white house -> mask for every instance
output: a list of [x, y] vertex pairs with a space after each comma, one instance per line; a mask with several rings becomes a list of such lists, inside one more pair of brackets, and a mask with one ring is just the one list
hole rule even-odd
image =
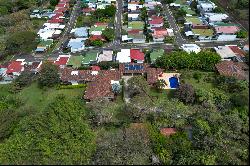
[[213, 2], [206, 0], [208, 1], [202, 1], [198, 0], [198, 3], [197, 8], [202, 14], [208, 12], [213, 12], [213, 10], [217, 7]]
[[231, 50], [233, 49], [231, 49], [227, 46], [217, 46], [219, 47], [214, 47], [215, 51], [219, 54], [222, 60], [231, 60], [232, 58], [236, 58], [236, 54]]
[[194, 44], [183, 44], [181, 47], [183, 50], [189, 53], [193, 52], [197, 53], [201, 51], [200, 47], [198, 45]]
[[130, 49], [121, 49], [121, 51], [117, 53], [116, 60], [117, 61], [120, 63], [127, 63], [131, 62], [130, 53]]

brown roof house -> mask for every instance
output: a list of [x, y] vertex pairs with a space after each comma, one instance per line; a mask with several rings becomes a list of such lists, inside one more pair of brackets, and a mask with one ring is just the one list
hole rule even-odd
[[249, 80], [248, 69], [249, 69], [247, 65], [245, 63], [241, 62], [225, 61], [223, 61], [215, 65], [220, 75], [236, 77], [238, 79], [245, 80]]

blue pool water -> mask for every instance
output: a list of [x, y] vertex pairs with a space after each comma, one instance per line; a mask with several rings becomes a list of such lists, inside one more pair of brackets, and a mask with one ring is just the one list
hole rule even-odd
[[179, 87], [179, 83], [177, 78], [175, 77], [171, 77], [170, 79], [169, 77], [170, 87], [173, 88], [178, 88]]

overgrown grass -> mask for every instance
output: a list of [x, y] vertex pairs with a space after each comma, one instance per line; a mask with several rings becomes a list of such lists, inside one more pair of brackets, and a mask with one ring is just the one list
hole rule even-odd
[[85, 90], [77, 89], [62, 89], [58, 90], [55, 88], [50, 88], [45, 90], [38, 87], [37, 83], [33, 83], [28, 87], [24, 88], [21, 92], [17, 93], [17, 97], [19, 97], [23, 100], [25, 104], [22, 106], [27, 107], [31, 107], [35, 109], [40, 110], [44, 109], [57, 95], [61, 94], [65, 95], [70, 98], [74, 98], [76, 97], [80, 99], [83, 94], [83, 91]]

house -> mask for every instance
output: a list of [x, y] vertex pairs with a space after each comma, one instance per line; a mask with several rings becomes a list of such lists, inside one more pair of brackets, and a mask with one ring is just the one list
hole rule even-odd
[[66, 66], [67, 64], [71, 56], [72, 55], [59, 55], [59, 56], [54, 62], [54, 64], [60, 67], [61, 68], [67, 67]]
[[120, 63], [119, 66], [119, 70], [121, 74], [121, 76], [124, 75], [131, 75], [129, 76], [138, 75], [144, 75], [146, 73], [147, 69], [149, 66], [148, 64], [144, 63]]
[[237, 37], [236, 32], [240, 30], [239, 27], [235, 26], [216, 26], [214, 27], [217, 37], [218, 37], [217, 40], [220, 41], [235, 41]]
[[131, 62], [138, 63], [143, 63], [144, 61], [144, 53], [139, 50], [141, 49], [130, 49], [130, 56]]
[[97, 63], [102, 62], [106, 62], [113, 61], [113, 51], [111, 50], [103, 50], [101, 54], [98, 55], [98, 58]]
[[135, 43], [145, 43], [146, 39], [145, 35], [144, 35], [142, 30], [141, 30], [133, 29], [135, 30], [130, 30], [128, 31], [128, 35], [123, 36], [122, 41], [125, 41]]
[[53, 39], [47, 39], [45, 40], [41, 40], [38, 45], [35, 51], [37, 53], [42, 53], [48, 50], [53, 43]]
[[94, 26], [91, 27], [89, 31], [89, 34], [92, 35], [101, 35], [103, 30], [104, 30], [109, 26], [107, 25], [109, 24], [105, 23], [97, 22], [99, 23], [95, 23]]
[[140, 15], [140, 13], [141, 12], [138, 11], [134, 12], [128, 13], [128, 21], [137, 21], [141, 20]]
[[208, 0], [203, 1], [201, 0], [196, 1], [198, 2], [197, 8], [200, 12], [200, 13], [204, 14], [203, 13], [213, 12], [213, 11], [217, 6], [212, 2]]
[[93, 8], [88, 7], [90, 8], [85, 8], [82, 10], [84, 15], [87, 16], [91, 15], [91, 12], [94, 12], [96, 10]]
[[139, 10], [144, 7], [143, 6], [143, 5], [140, 4], [140, 2], [129, 2], [128, 5], [128, 12]]
[[84, 45], [86, 38], [77, 38], [75, 39], [70, 39], [68, 43], [67, 47], [70, 48], [72, 53], [78, 52], [84, 50], [85, 48], [85, 43]]
[[197, 53], [201, 51], [200, 47], [198, 45], [194, 44], [183, 44], [181, 47], [183, 50], [189, 53], [193, 52]]
[[248, 69], [249, 69], [248, 65], [244, 64], [246, 63], [240, 62], [227, 61], [223, 61], [215, 65], [216, 68], [220, 75], [228, 76], [230, 77], [234, 77], [238, 79], [244, 80], [248, 80], [249, 81]]
[[75, 37], [79, 37], [86, 38], [88, 37], [88, 31], [86, 27], [79, 27], [81, 28], [76, 28], [71, 30], [71, 33], [73, 33]]
[[144, 26], [144, 22], [142, 21], [129, 21], [128, 24], [128, 29], [131, 30], [143, 30]]
[[163, 69], [159, 68], [153, 68], [149, 67], [151, 68], [147, 68], [146, 72], [147, 74], [147, 80], [148, 84], [153, 86], [157, 83], [159, 75], [161, 75], [163, 73]]
[[35, 61], [33, 62], [27, 62], [24, 66], [24, 71], [28, 71], [33, 73], [36, 74], [40, 71], [42, 63], [44, 62], [40, 61]]
[[149, 22], [150, 28], [151, 29], [155, 27], [163, 27], [164, 23], [164, 21], [163, 17], [159, 16], [153, 16], [149, 18]]
[[241, 49], [236, 45], [226, 45], [235, 53], [236, 57], [236, 60], [239, 62], [245, 62], [246, 60], [245, 55], [246, 57], [246, 52]]
[[214, 48], [218, 55], [220, 55], [221, 59], [224, 60], [231, 60], [235, 58], [236, 58], [236, 54], [232, 51], [233, 50], [229, 48], [231, 47], [225, 46], [217, 46], [219, 47], [214, 47]]
[[90, 50], [92, 51], [88, 51], [84, 57], [82, 61], [82, 64], [85, 65], [96, 64], [97, 63], [97, 59], [99, 52], [95, 50]]
[[243, 50], [247, 52], [249, 52], [249, 45], [247, 43], [245, 46], [244, 44]]
[[81, 67], [83, 58], [85, 58], [81, 55], [77, 56], [71, 56], [68, 61], [67, 64], [68, 67], [71, 67], [75, 69], [76, 68], [77, 68]]
[[112, 85], [115, 84], [119, 84], [120, 76], [120, 74], [118, 70], [108, 70], [106, 71], [96, 71], [96, 75], [97, 74], [100, 72], [102, 76], [101, 76], [95, 81], [87, 83], [87, 87], [85, 91], [84, 96], [83, 98], [88, 101], [95, 100], [99, 98], [101, 98], [109, 100], [114, 100], [115, 96], [115, 94], [112, 89]]
[[185, 21], [187, 21], [183, 24], [186, 26], [191, 27], [193, 25], [199, 25], [203, 24], [203, 23], [199, 17], [191, 16], [189, 17], [185, 17]]
[[103, 41], [107, 41], [106, 40], [102, 35], [91, 35], [89, 39], [91, 41], [99, 40]]
[[162, 5], [161, 2], [153, 1], [149, 2], [145, 2], [143, 5], [143, 7], [144, 7], [148, 8], [146, 9], [150, 11], [151, 10], [155, 10], [155, 6], [159, 5], [160, 7]]
[[15, 77], [20, 75], [22, 71], [23, 73], [24, 69], [24, 65], [26, 64], [25, 59], [18, 59], [14, 61], [11, 61], [7, 68], [6, 74], [9, 76], [11, 76], [12, 78], [16, 78]]
[[116, 61], [118, 61], [120, 63], [127, 63], [131, 62], [130, 55], [130, 49], [121, 49], [121, 51], [119, 52], [117, 52]]
[[157, 58], [158, 58], [164, 55], [164, 50], [162, 49], [157, 49], [153, 50], [150, 54], [151, 65], [152, 64], [154, 64]]
[[193, 37], [191, 38], [196, 38], [200, 40], [210, 40], [212, 39], [214, 35], [214, 31], [211, 29], [192, 29], [192, 31], [185, 32], [185, 35], [188, 36]]
[[161, 134], [165, 136], [170, 136], [176, 133], [178, 131], [174, 128], [161, 128], [160, 131]]
[[168, 36], [168, 32], [167, 29], [161, 28], [154, 28], [152, 36], [153, 36], [153, 41], [156, 42], [163, 42], [166, 36]]
[[204, 16], [207, 20], [209, 23], [210, 25], [212, 23], [213, 24], [217, 22], [222, 22], [229, 19], [229, 16], [227, 14], [219, 13], [205, 13]]

